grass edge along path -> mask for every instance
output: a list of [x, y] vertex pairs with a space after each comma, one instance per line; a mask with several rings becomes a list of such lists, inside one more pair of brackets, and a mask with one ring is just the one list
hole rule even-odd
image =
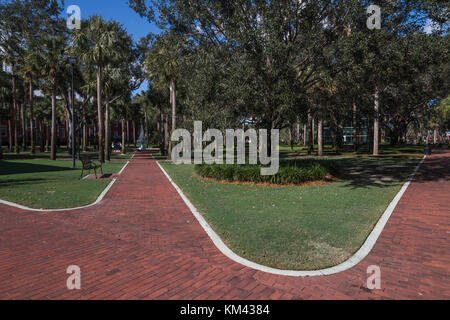
[[168, 162], [160, 162], [161, 165], [186, 195], [228, 247], [237, 254], [248, 260], [265, 266], [279, 269], [308, 271], [324, 269], [338, 265], [354, 255], [362, 246], [387, 208], [414, 170], [421, 159], [345, 159], [348, 165], [353, 162], [354, 166], [369, 163], [386, 171], [384, 178], [375, 173], [369, 179], [341, 181], [317, 186], [276, 186], [227, 185], [194, 177], [194, 169], [192, 165], [182, 165], [176, 166]]

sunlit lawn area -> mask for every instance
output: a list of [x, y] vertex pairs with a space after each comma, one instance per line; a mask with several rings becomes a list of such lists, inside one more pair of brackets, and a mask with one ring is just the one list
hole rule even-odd
[[[81, 170], [81, 163], [77, 160], [77, 170], [71, 170], [71, 161], [29, 160], [5, 160], [0, 162], [0, 199], [16, 203], [37, 209], [53, 209], [68, 208], [86, 205], [94, 202], [110, 181], [106, 179], [100, 180], [80, 180]], [[102, 171], [106, 174], [118, 173], [126, 163], [122, 161], [105, 163]]]
[[315, 270], [334, 266], [347, 260], [361, 247], [383, 213], [420, 160], [421, 154], [413, 155], [409, 157], [381, 158], [334, 158], [342, 169], [343, 179], [337, 182], [313, 186], [264, 187], [260, 186], [225, 184], [202, 180], [194, 176], [194, 165], [177, 166], [166, 162], [160, 163], [182, 189], [219, 235], [234, 252], [254, 262], [275, 268], [299, 270]]

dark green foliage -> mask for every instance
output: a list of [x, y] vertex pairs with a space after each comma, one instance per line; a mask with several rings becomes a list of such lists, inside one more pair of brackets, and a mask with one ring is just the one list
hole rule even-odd
[[298, 161], [287, 161], [281, 164], [280, 170], [276, 175], [270, 176], [265, 176], [261, 175], [261, 166], [257, 165], [197, 165], [195, 168], [195, 173], [204, 178], [210, 178], [218, 180], [223, 180], [231, 182], [269, 183], [282, 185], [293, 184], [301, 184], [306, 182], [319, 181], [323, 181], [331, 174], [337, 172], [337, 167], [333, 162], [324, 160], [320, 161], [315, 160], [311, 161], [300, 160]]

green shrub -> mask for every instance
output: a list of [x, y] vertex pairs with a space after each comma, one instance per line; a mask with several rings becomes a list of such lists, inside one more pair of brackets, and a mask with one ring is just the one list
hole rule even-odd
[[224, 180], [230, 182], [268, 183], [281, 185], [292, 184], [299, 184], [307, 182], [318, 181], [325, 180], [330, 174], [334, 174], [337, 170], [336, 166], [333, 162], [325, 160], [303, 160], [299, 161], [288, 161], [281, 163], [279, 171], [276, 175], [266, 176], [261, 176], [261, 165], [208, 165], [204, 164], [200, 165], [196, 165], [195, 170], [196, 174], [204, 178], [211, 178], [217, 180]]

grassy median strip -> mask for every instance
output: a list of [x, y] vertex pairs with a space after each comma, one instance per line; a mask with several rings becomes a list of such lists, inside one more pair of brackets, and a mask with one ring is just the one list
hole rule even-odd
[[[97, 180], [80, 180], [81, 168], [81, 163], [77, 161], [77, 169], [71, 170], [71, 161], [27, 160], [22, 161], [14, 160], [9, 161], [0, 161], [0, 199], [16, 203], [36, 209], [58, 209], [69, 208], [87, 205], [93, 203], [105, 188], [111, 181], [107, 179]], [[104, 164], [103, 171], [106, 174], [111, 174], [118, 173], [125, 164], [123, 161]]]
[[343, 181], [313, 186], [260, 186], [227, 184], [211, 181], [205, 181], [195, 176], [194, 165], [176, 165], [166, 162], [160, 163], [224, 241], [235, 253], [252, 261], [270, 267], [295, 270], [315, 270], [334, 266], [345, 261], [355, 253], [363, 244], [379, 219], [420, 160], [419, 157], [398, 157], [394, 158], [335, 159], [337, 166], [343, 170]]

